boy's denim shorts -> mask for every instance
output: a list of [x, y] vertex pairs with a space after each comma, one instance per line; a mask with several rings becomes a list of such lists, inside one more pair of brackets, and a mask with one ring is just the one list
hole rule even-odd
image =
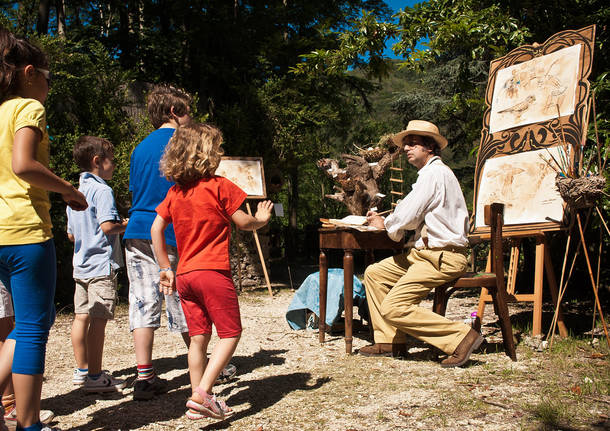
[[[160, 328], [160, 322], [163, 298], [165, 296], [166, 312], [168, 319], [168, 329], [172, 332], [184, 333], [189, 331], [177, 291], [173, 295], [164, 295], [159, 292], [159, 267], [156, 261], [152, 245], [152, 241], [143, 239], [125, 239], [125, 248], [127, 272], [129, 280], [129, 318], [131, 331], [138, 328]], [[171, 265], [175, 272], [178, 260], [176, 248], [168, 244], [167, 249]]]
[[116, 302], [116, 292], [117, 282], [116, 275], [113, 271], [111, 275], [95, 277], [84, 279], [75, 279], [74, 308], [75, 314], [88, 314], [92, 318], [106, 319], [108, 320], [113, 319]]

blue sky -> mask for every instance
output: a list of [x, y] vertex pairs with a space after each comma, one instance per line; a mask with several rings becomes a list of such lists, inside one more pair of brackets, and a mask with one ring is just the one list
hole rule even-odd
[[[406, 6], [411, 7], [417, 3], [421, 3], [425, 0], [385, 0], [388, 5], [394, 12], [398, 12], [400, 9], [404, 9]], [[396, 41], [396, 39], [390, 39], [386, 44], [385, 54], [391, 58], [400, 58], [395, 55], [391, 49], [391, 47]]]

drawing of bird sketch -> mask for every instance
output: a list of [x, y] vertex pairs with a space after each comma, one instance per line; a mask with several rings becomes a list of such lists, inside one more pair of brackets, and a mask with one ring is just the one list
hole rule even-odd
[[493, 133], [515, 127], [549, 120], [557, 117], [557, 106], [562, 117], [573, 114], [578, 80], [581, 45], [577, 44], [537, 58], [501, 69], [497, 73], [494, 87], [489, 125], [489, 132]]
[[264, 176], [262, 158], [243, 158], [243, 159], [227, 157], [223, 157], [216, 171], [216, 175], [222, 176], [228, 179], [237, 185], [251, 197], [258, 197], [262, 198], [266, 197], [266, 193], [264, 185]]
[[546, 149], [530, 151], [506, 156], [497, 157], [486, 160], [481, 177], [477, 198], [475, 227], [485, 226], [484, 219], [484, 206], [496, 202], [505, 203], [504, 221], [505, 225], [555, 221], [560, 222], [563, 217], [563, 201], [555, 185], [557, 172], [553, 164], [555, 160], [569, 160], [562, 146], [557, 146]]

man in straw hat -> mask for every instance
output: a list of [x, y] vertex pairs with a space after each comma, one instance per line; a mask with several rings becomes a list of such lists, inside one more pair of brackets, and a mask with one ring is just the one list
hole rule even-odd
[[461, 322], [454, 322], [418, 305], [433, 288], [461, 276], [467, 268], [467, 249], [468, 213], [461, 188], [451, 169], [444, 164], [439, 156], [441, 150], [447, 146], [447, 139], [440, 134], [436, 125], [423, 120], [411, 120], [406, 129], [393, 137], [396, 144], [404, 149], [409, 163], [418, 168], [418, 178], [411, 191], [396, 207], [393, 213], [384, 218], [371, 211], [367, 215], [369, 225], [387, 230], [388, 237], [398, 242], [407, 230], [414, 230], [414, 246], [402, 254], [388, 258], [369, 266], [365, 271], [364, 280], [374, 334], [374, 344], [360, 349], [358, 353], [368, 356], [406, 356], [405, 333], [432, 345], [447, 353], [448, 357], [440, 363], [444, 367], [455, 367], [463, 365], [483, 340], [480, 334]]

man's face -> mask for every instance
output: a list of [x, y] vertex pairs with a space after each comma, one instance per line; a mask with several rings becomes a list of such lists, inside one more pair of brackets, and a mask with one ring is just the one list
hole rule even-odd
[[432, 154], [432, 150], [425, 147], [422, 137], [417, 135], [408, 135], [403, 139], [404, 149], [409, 163], [414, 166], [418, 169], [420, 169], [425, 165], [429, 158]]

